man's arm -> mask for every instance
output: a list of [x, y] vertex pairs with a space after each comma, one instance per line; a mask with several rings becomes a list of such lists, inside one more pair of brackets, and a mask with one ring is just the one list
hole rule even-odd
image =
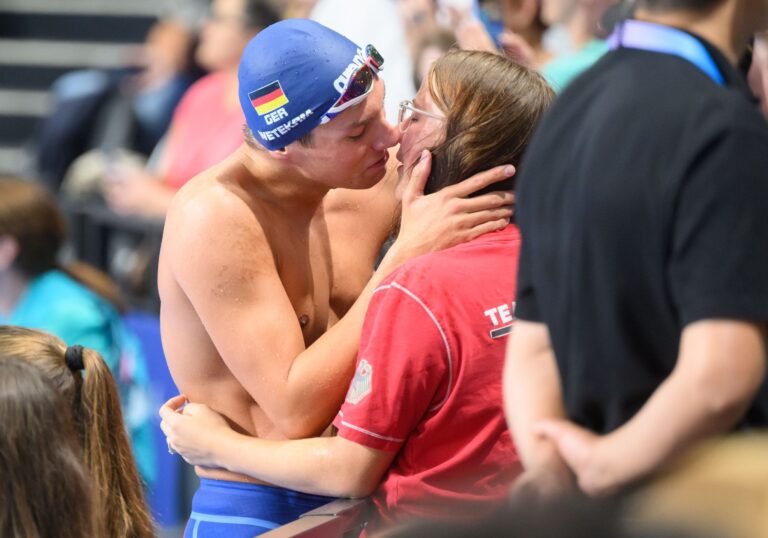
[[418, 176], [406, 188], [403, 200], [404, 219], [401, 234], [356, 302], [337, 324], [306, 349], [294, 310], [279, 279], [273, 256], [260, 224], [243, 202], [230, 200], [216, 208], [205, 202], [188, 209], [182, 227], [176, 221], [174, 232], [181, 237], [170, 257], [175, 277], [189, 298], [218, 351], [230, 370], [280, 431], [289, 438], [307, 437], [320, 433], [331, 421], [340, 406], [353, 371], [363, 320], [372, 292], [384, 277], [409, 258], [463, 241], [505, 225], [510, 214], [511, 194], [492, 194], [470, 199], [462, 199], [468, 194], [511, 175], [514, 171], [500, 167], [428, 196], [421, 195], [428, 172], [429, 159], [425, 159]]
[[504, 406], [508, 424], [524, 467], [524, 472], [519, 478], [516, 486], [518, 493], [524, 496], [549, 498], [571, 489], [573, 481], [571, 473], [560, 456], [553, 442], [536, 434], [534, 427], [540, 420], [561, 418], [565, 417], [559, 373], [546, 324], [518, 320], [509, 339], [503, 376]]
[[394, 282], [378, 288], [367, 312], [358, 361], [358, 373], [346, 401], [335, 422], [339, 429], [338, 437], [281, 442], [256, 440], [235, 433], [221, 417], [207, 407], [197, 404], [185, 405], [184, 395], [171, 399], [159, 410], [163, 420], [161, 427], [167, 436], [169, 444], [190, 462], [199, 465], [221, 467], [294, 489], [330, 495], [365, 496], [375, 488], [392, 460], [435, 403], [444, 401], [450, 388], [450, 354], [438, 322], [428, 307], [409, 285], [418, 281], [401, 271]]
[[632, 419], [610, 434], [598, 436], [567, 421], [549, 421], [539, 426], [540, 433], [556, 443], [560, 453], [577, 475], [580, 487], [588, 494], [598, 495], [612, 492], [657, 470], [699, 440], [728, 430], [743, 416], [764, 379], [766, 370], [764, 328], [752, 323], [726, 320], [704, 320], [689, 324], [683, 331], [678, 359], [673, 371]]
[[284, 441], [262, 440], [240, 434], [231, 429], [221, 416], [206, 406], [199, 404], [186, 404], [182, 413], [176, 412], [184, 402], [184, 397], [176, 397], [159, 411], [163, 419], [161, 426], [167, 437], [169, 446], [180, 453], [189, 464], [223, 468], [236, 473], [243, 474], [283, 487], [312, 494], [345, 497], [365, 497], [374, 491], [397, 452], [372, 449], [340, 437], [326, 437]]

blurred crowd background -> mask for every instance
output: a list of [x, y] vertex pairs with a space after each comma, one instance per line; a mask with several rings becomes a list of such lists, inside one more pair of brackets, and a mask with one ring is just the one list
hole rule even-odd
[[[63, 254], [103, 270], [116, 282], [128, 306], [155, 313], [160, 308], [156, 290], [156, 262], [165, 211], [175, 191], [195, 175], [223, 158], [240, 144], [243, 119], [236, 97], [236, 66], [243, 47], [260, 28], [284, 17], [311, 17], [360, 43], [374, 43], [388, 61], [383, 77], [387, 84], [386, 107], [390, 121], [396, 120], [398, 102], [413, 97], [432, 61], [452, 47], [501, 51], [526, 64], [539, 68], [557, 91], [606, 52], [605, 38], [613, 20], [621, 15], [621, 6], [610, 0], [138, 0], [126, 3], [115, 0], [4, 0], [0, 5], [0, 173], [37, 181], [56, 196], [69, 224], [69, 240]], [[756, 47], [755, 56], [766, 57], [765, 49]]]
[[[155, 409], [176, 392], [162, 357], [158, 326], [157, 263], [164, 214], [174, 193], [188, 180], [225, 157], [241, 144], [244, 119], [236, 95], [236, 69], [243, 47], [261, 28], [284, 17], [310, 17], [363, 44], [373, 43], [385, 56], [386, 108], [390, 121], [396, 121], [399, 102], [413, 97], [432, 61], [453, 47], [499, 51], [540, 70], [557, 92], [608, 50], [604, 38], [622, 14], [623, 4], [607, 0], [0, 0], [0, 176], [16, 179], [0, 184], [0, 239], [10, 234], [21, 244], [46, 213], [50, 227], [33, 231], [47, 240], [47, 261], [34, 266], [22, 281], [23, 286], [38, 285], [36, 308], [53, 305], [60, 296], [74, 302], [70, 279], [94, 292], [100, 316], [97, 338], [109, 336], [105, 343], [91, 345], [101, 351], [119, 381], [140, 470], [149, 488], [153, 514], [161, 525], [171, 528], [187, 517], [181, 460], [168, 457], [156, 423]], [[11, 262], [0, 266], [0, 319], [21, 324], [33, 306], [21, 303], [19, 289], [7, 272]], [[767, 115], [768, 46], [763, 36], [755, 36], [749, 82]], [[53, 207], [35, 205], [44, 189]], [[67, 341], [66, 327], [46, 327]], [[18, 189], [19, 180], [36, 187], [31, 193]]]

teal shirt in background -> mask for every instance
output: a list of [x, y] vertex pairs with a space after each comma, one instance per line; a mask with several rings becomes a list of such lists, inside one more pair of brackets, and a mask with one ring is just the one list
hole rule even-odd
[[81, 345], [98, 351], [105, 360], [118, 384], [126, 427], [129, 433], [140, 474], [149, 485], [154, 481], [155, 469], [150, 418], [152, 411], [148, 388], [149, 380], [145, 360], [136, 338], [126, 330], [118, 312], [110, 303], [61, 271], [52, 270], [33, 279], [9, 316], [0, 316], [0, 324], [15, 325], [44, 331], [56, 335], [68, 345]]
[[542, 67], [541, 72], [555, 91], [556, 93], [560, 93], [570, 82], [584, 71], [590, 67], [608, 51], [608, 46], [605, 41], [595, 39], [588, 43], [578, 51], [562, 55], [554, 59]]

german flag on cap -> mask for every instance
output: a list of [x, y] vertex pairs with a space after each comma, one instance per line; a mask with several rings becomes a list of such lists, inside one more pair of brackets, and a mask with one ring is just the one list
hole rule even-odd
[[248, 96], [257, 113], [261, 116], [273, 111], [289, 102], [281, 87], [279, 81], [275, 81], [269, 84], [249, 93]]

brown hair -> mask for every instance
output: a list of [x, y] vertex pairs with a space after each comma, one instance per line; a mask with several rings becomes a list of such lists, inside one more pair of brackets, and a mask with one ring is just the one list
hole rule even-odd
[[108, 366], [96, 351], [84, 347], [77, 358], [82, 358], [83, 371], [76, 365], [69, 364], [65, 356], [68, 348], [59, 338], [42, 332], [18, 327], [0, 326], [0, 355], [22, 359], [39, 367], [63, 397], [70, 409], [83, 449], [83, 458], [93, 480], [97, 535], [118, 538], [141, 538], [154, 536], [152, 521], [145, 503], [141, 484], [125, 429], [116, 385]]
[[120, 312], [124, 309], [119, 291], [109, 277], [97, 269], [82, 263], [75, 263], [62, 267], [57, 261], [59, 251], [66, 238], [67, 227], [54, 199], [43, 187], [31, 181], [9, 177], [0, 177], [0, 236], [6, 235], [12, 237], [18, 245], [18, 253], [13, 266], [26, 277], [33, 278], [50, 270], [59, 269], [114, 305]]
[[[554, 98], [554, 93], [540, 74], [505, 57], [487, 52], [456, 50], [448, 53], [434, 63], [427, 78], [429, 91], [436, 104], [445, 114], [445, 140], [431, 149], [433, 156], [432, 169], [424, 192], [434, 192], [483, 171], [499, 165], [510, 164], [518, 166], [536, 125]], [[513, 190], [514, 177], [488, 187], [473, 195], [500, 190]]]
[[0, 352], [0, 422], [2, 429], [0, 442], [0, 535], [17, 538], [40, 538], [52, 536], [63, 538], [94, 537], [94, 513], [89, 478], [82, 461], [80, 449], [71, 417], [60, 412], [64, 405], [63, 398], [39, 368], [20, 359], [6, 356]]

